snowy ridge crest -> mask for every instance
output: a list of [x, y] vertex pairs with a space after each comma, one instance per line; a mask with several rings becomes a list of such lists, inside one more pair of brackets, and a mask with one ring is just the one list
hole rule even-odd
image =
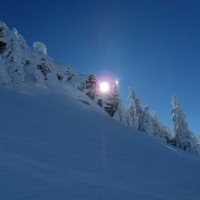
[[130, 104], [128, 108], [125, 108], [121, 100], [120, 94], [118, 90], [117, 84], [113, 86], [113, 89], [106, 95], [101, 94], [99, 91], [99, 80], [92, 74], [82, 74], [75, 72], [68, 66], [55, 63], [47, 54], [47, 47], [41, 42], [34, 42], [32, 49], [27, 45], [25, 40], [22, 35], [19, 34], [16, 29], [10, 30], [5, 23], [0, 22], [0, 87], [9, 88], [14, 88], [21, 91], [24, 88], [54, 89], [63, 93], [73, 93], [74, 97], [86, 105], [96, 106], [105, 112], [116, 120], [120, 121], [126, 125], [138, 130], [163, 139], [167, 142], [186, 151], [200, 155], [200, 145], [199, 138], [192, 133], [188, 128], [185, 117], [180, 105], [174, 96], [172, 102], [173, 107], [171, 114], [172, 120], [174, 127], [173, 134], [168, 128], [161, 124], [156, 114], [151, 112], [148, 106], [143, 107], [134, 90], [129, 89], [129, 98]]

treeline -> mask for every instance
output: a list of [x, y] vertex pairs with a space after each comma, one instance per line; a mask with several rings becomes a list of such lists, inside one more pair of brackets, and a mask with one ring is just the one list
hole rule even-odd
[[99, 86], [99, 82], [94, 75], [89, 75], [85, 81], [81, 83], [82, 87], [77, 87], [83, 91], [101, 107], [112, 117], [117, 120], [141, 132], [144, 132], [152, 136], [158, 137], [164, 139], [168, 143], [174, 146], [184, 150], [190, 152], [200, 155], [200, 141], [199, 136], [193, 134], [188, 127], [188, 124], [183, 110], [180, 104], [175, 96], [173, 96], [171, 102], [172, 106], [171, 113], [171, 118], [173, 126], [173, 130], [171, 130], [162, 124], [159, 119], [156, 113], [150, 110], [149, 106], [145, 106], [143, 107], [140, 100], [133, 89], [129, 88], [129, 97], [128, 95], [129, 102], [129, 106], [125, 107], [122, 102], [118, 89], [117, 84], [114, 84], [113, 89], [106, 95], [101, 95], [98, 91]]

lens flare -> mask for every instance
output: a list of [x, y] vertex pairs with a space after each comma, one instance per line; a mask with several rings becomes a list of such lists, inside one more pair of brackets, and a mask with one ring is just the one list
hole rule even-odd
[[119, 80], [117, 76], [113, 73], [108, 71], [105, 71], [98, 73], [97, 77], [98, 81], [98, 91], [100, 94], [101, 95], [106, 96], [112, 93], [116, 88], [117, 87], [119, 86]]
[[110, 88], [110, 86], [108, 82], [101, 82], [100, 85], [100, 90], [102, 93], [106, 93], [109, 92]]

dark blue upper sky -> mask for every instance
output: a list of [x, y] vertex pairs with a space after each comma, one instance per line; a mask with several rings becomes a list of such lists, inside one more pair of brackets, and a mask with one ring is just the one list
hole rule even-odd
[[47, 47], [49, 56], [58, 62], [70, 65], [76, 71], [86, 73], [92, 73], [97, 74], [108, 71], [118, 77], [120, 84], [120, 90], [125, 103], [128, 95], [127, 87], [130, 86], [135, 90], [143, 103], [150, 105], [152, 110], [155, 110], [163, 123], [171, 127], [170, 114], [171, 107], [170, 102], [172, 95], [176, 95], [180, 101], [183, 108], [186, 114], [189, 126], [193, 132], [200, 133], [200, 84], [200, 1], [192, 0], [108, 0], [71, 0], [47, 1], [37, 0], [33, 1], [7, 0], [1, 4], [0, 20], [6, 23], [9, 28], [16, 27], [19, 32], [24, 36], [30, 47], [34, 41], [41, 41], [45, 43]]

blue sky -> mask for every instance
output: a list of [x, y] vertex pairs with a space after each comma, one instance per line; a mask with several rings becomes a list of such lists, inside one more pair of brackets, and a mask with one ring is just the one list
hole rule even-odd
[[114, 74], [119, 80], [119, 85], [123, 100], [127, 104], [128, 86], [132, 87], [137, 93], [144, 105], [149, 104], [152, 110], [157, 112], [159, 117], [164, 124], [171, 127], [170, 112], [171, 107], [170, 102], [172, 95], [176, 95], [180, 102], [185, 112], [190, 129], [196, 133], [200, 133], [200, 85], [199, 87], [200, 74], [200, 1], [192, 0], [129, 0], [79, 0], [41, 1], [37, 0], [33, 1], [7, 0], [1, 5], [0, 20], [6, 23], [9, 28], [16, 27], [19, 32], [24, 36], [30, 47], [34, 41], [41, 41], [45, 43], [47, 47], [49, 56], [58, 62], [70, 65], [77, 72], [100, 74], [106, 71]]

